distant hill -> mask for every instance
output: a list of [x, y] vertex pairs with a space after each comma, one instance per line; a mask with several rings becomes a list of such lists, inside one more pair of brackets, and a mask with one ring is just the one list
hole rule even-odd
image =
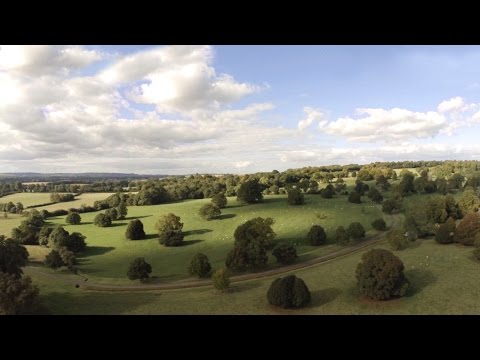
[[25, 172], [12, 172], [8, 173], [0, 173], [0, 179], [17, 180], [24, 182], [41, 182], [56, 181], [79, 180], [87, 181], [106, 180], [133, 179], [138, 179], [161, 178], [168, 176], [169, 175], [154, 175], [150, 174], [146, 175], [130, 173], [98, 173], [94, 172], [78, 173], [47, 173]]

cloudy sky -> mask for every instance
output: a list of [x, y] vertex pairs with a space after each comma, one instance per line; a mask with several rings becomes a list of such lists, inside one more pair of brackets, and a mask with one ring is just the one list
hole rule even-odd
[[385, 160], [480, 159], [480, 46], [91, 46], [0, 46], [0, 172], [28, 171], [49, 172], [132, 172], [146, 174], [220, 173], [225, 172], [242, 173], [318, 165], [360, 163]]

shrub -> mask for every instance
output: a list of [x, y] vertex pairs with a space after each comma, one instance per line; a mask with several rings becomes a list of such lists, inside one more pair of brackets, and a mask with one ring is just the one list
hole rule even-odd
[[112, 223], [112, 221], [111, 217], [105, 214], [101, 213], [100, 213], [96, 215], [94, 219], [94, 224], [99, 227], [107, 227], [111, 225]]
[[169, 213], [165, 215], [160, 217], [155, 226], [155, 229], [159, 231], [159, 243], [165, 246], [179, 246], [183, 244], [184, 235], [182, 231], [183, 227], [183, 223], [180, 222], [180, 218], [172, 213]]
[[152, 268], [150, 264], [147, 263], [143, 257], [139, 257], [132, 261], [130, 265], [128, 270], [127, 275], [130, 280], [133, 280], [140, 279], [142, 282], [149, 278], [149, 274], [152, 272]]
[[386, 240], [387, 242], [393, 250], [403, 250], [407, 248], [409, 244], [409, 242], [407, 238], [402, 230], [394, 229], [396, 230], [391, 230], [386, 236]]
[[206, 204], [201, 207], [199, 211], [199, 215], [204, 219], [207, 220], [211, 220], [217, 218], [221, 215], [221, 211], [219, 207], [213, 204]]
[[453, 243], [454, 239], [453, 236], [455, 232], [456, 225], [454, 219], [450, 217], [446, 222], [446, 223], [439, 226], [435, 235], [435, 239], [437, 243], [444, 244], [448, 244]]
[[258, 180], [249, 180], [241, 184], [237, 192], [237, 200], [243, 203], [256, 203], [262, 201], [263, 197], [262, 192], [262, 186], [258, 182]]
[[361, 196], [358, 192], [354, 191], [352, 191], [348, 196], [348, 201], [351, 203], [361, 203]]
[[350, 239], [352, 239], [355, 241], [357, 241], [365, 237], [365, 230], [363, 226], [363, 225], [358, 222], [354, 222], [349, 225], [349, 226], [347, 230], [347, 233]]
[[405, 296], [409, 286], [409, 282], [404, 273], [404, 266], [401, 260], [390, 251], [381, 249], [373, 249], [363, 254], [362, 261], [357, 265], [356, 274], [357, 284], [360, 291], [363, 295], [376, 300], [387, 300], [393, 297]]
[[270, 304], [279, 307], [288, 309], [295, 308], [300, 308], [305, 306], [311, 301], [311, 295], [309, 290], [302, 279], [298, 278], [294, 275], [290, 275], [283, 278], [279, 278], [273, 281], [267, 293], [267, 299]]
[[348, 245], [349, 243], [349, 237], [347, 232], [343, 226], [339, 226], [336, 230], [333, 238], [334, 242], [340, 245]]
[[307, 235], [307, 239], [311, 245], [312, 245], [316, 246], [325, 244], [327, 240], [327, 237], [325, 231], [323, 227], [319, 225], [313, 225], [309, 231]]
[[455, 230], [454, 235], [454, 241], [464, 245], [472, 246], [474, 243], [476, 235], [480, 232], [480, 217], [475, 213], [468, 213], [463, 219], [460, 223]]
[[30, 277], [26, 276], [22, 278], [18, 278], [14, 275], [6, 273], [0, 273], [0, 315], [20, 315], [33, 314], [39, 308], [39, 289], [37, 286], [33, 285]]
[[48, 254], [46, 256], [44, 262], [45, 265], [55, 270], [65, 265], [61, 257], [59, 252], [55, 250], [53, 250]]
[[68, 214], [65, 220], [67, 224], [76, 225], [80, 224], [81, 220], [81, 216], [77, 213], [76, 212], [72, 212]]
[[288, 192], [288, 203], [291, 205], [300, 205], [304, 204], [305, 201], [304, 196], [300, 189], [294, 188], [296, 189], [289, 189]]
[[125, 233], [125, 237], [130, 240], [137, 240], [144, 239], [145, 237], [145, 233], [143, 224], [139, 219], [135, 219], [131, 221], [130, 221], [128, 225]]
[[230, 285], [230, 280], [228, 270], [224, 268], [221, 268], [216, 270], [213, 274], [211, 279], [212, 279], [213, 286], [218, 290], [224, 292], [228, 290]]
[[[224, 192], [220, 193], [219, 193], [213, 196], [211, 201], [213, 205], [215, 205], [219, 208], [225, 208], [227, 204], [228, 201], [226, 197]], [[278, 193], [278, 189], [277, 187], [277, 191]]]
[[111, 218], [112, 221], [114, 221], [118, 219], [118, 212], [116, 208], [110, 208], [105, 211], [105, 215]]
[[201, 253], [197, 253], [192, 259], [189, 265], [188, 269], [188, 273], [191, 275], [197, 276], [201, 278], [202, 277], [207, 277], [209, 274], [211, 270], [211, 266], [209, 262], [209, 260], [207, 256]]
[[379, 218], [375, 220], [371, 223], [371, 224], [373, 228], [377, 230], [384, 231], [386, 230], [386, 223], [383, 218]]
[[286, 243], [281, 243], [276, 246], [273, 251], [272, 254], [276, 258], [278, 263], [286, 264], [293, 263], [297, 257], [297, 254], [296, 249], [292, 244]]

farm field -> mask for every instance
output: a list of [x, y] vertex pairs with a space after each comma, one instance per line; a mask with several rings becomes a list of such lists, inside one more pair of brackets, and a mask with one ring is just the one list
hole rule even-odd
[[[329, 262], [293, 272], [304, 280], [312, 293], [312, 302], [307, 308], [296, 310], [282, 310], [271, 307], [266, 301], [266, 293], [270, 284], [277, 277], [272, 277], [232, 284], [232, 292], [225, 294], [216, 292], [212, 287], [179, 290], [134, 292], [117, 292], [87, 291], [75, 288], [71, 283], [78, 277], [65, 273], [63, 277], [52, 279], [48, 274], [51, 270], [44, 270], [46, 274], [41, 274], [28, 267], [25, 272], [32, 276], [34, 282], [40, 286], [42, 300], [52, 313], [59, 314], [479, 314], [480, 283], [478, 281], [478, 262], [471, 256], [471, 249], [457, 245], [440, 245], [431, 240], [419, 240], [414, 247], [401, 251], [395, 251], [405, 264], [405, 273], [412, 285], [404, 298], [382, 302], [372, 302], [361, 297], [355, 287], [355, 270], [363, 251]], [[383, 245], [378, 245], [373, 248], [389, 248]]]
[[[285, 195], [266, 196], [263, 203], [243, 206], [231, 197], [226, 209], [222, 209], [221, 219], [209, 221], [202, 219], [197, 213], [200, 207], [210, 201], [209, 199], [194, 200], [151, 206], [136, 206], [128, 207], [127, 219], [114, 222], [113, 227], [101, 228], [93, 225], [93, 219], [99, 212], [82, 214], [82, 225], [65, 225], [65, 217], [49, 218], [50, 223], [64, 226], [67, 231], [71, 232], [75, 231], [80, 232], [87, 237], [87, 249], [80, 259], [80, 271], [89, 277], [102, 278], [109, 282], [130, 282], [126, 277], [126, 270], [130, 262], [137, 257], [145, 257], [146, 261], [152, 264], [152, 276], [163, 282], [188, 278], [186, 268], [192, 257], [199, 252], [205, 253], [214, 268], [224, 265], [226, 255], [233, 245], [233, 234], [237, 226], [254, 217], [272, 217], [275, 221], [272, 229], [277, 233], [276, 241], [287, 241], [296, 245], [298, 255], [304, 254], [304, 259], [338, 249], [337, 245], [314, 247], [306, 244], [306, 235], [313, 224], [321, 224], [330, 238], [338, 225], [348, 226], [352, 221], [360, 221], [367, 231], [367, 236], [377, 232], [370, 225], [373, 220], [383, 216], [378, 206], [367, 200], [362, 204], [352, 204], [347, 202], [346, 195], [329, 200], [315, 195], [306, 195], [306, 205], [296, 206], [289, 206]], [[180, 247], [165, 247], [159, 244], [154, 226], [159, 217], [170, 212], [176, 214], [184, 224], [185, 245]], [[128, 222], [134, 218], [139, 218], [143, 223], [148, 239], [133, 241], [127, 240], [124, 235]], [[276, 259], [269, 254], [269, 263], [274, 265]]]

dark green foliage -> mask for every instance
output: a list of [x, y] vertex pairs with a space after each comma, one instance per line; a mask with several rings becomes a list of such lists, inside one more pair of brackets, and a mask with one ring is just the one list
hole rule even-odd
[[381, 187], [381, 189], [385, 191], [389, 189], [390, 188], [390, 184], [387, 179], [383, 174], [376, 177], [376, 185]]
[[196, 276], [200, 278], [205, 277], [206, 277], [210, 274], [211, 268], [208, 257], [205, 255], [201, 253], [197, 253], [192, 259], [189, 265], [188, 270], [188, 274]]
[[70, 212], [67, 216], [65, 220], [67, 224], [76, 225], [80, 224], [81, 220], [81, 216], [78, 213], [74, 212]]
[[[246, 270], [249, 266], [249, 257], [247, 253], [247, 249], [238, 246], [234, 246], [232, 250], [228, 253], [226, 259], [225, 264], [227, 268], [232, 271], [242, 271]], [[266, 253], [264, 248], [262, 254], [265, 258], [264, 263], [266, 263], [268, 259]]]
[[357, 241], [365, 237], [365, 230], [363, 226], [363, 225], [358, 222], [354, 222], [349, 225], [349, 226], [347, 230], [347, 233], [350, 239]]
[[368, 192], [368, 196], [372, 201], [376, 203], [380, 203], [383, 201], [383, 197], [379, 191], [375, 188], [371, 188]]
[[463, 245], [471, 246], [473, 245], [477, 235], [480, 233], [480, 217], [475, 213], [468, 213], [456, 228], [454, 234], [454, 241], [459, 243]]
[[204, 219], [206, 220], [210, 220], [218, 218], [221, 214], [221, 211], [219, 207], [213, 204], [206, 204], [201, 207], [199, 211], [199, 215]]
[[46, 266], [51, 268], [55, 270], [65, 265], [59, 252], [60, 251], [53, 250], [48, 254], [46, 256], [44, 262]]
[[241, 184], [237, 192], [237, 200], [243, 203], [256, 203], [262, 201], [263, 197], [262, 192], [262, 187], [259, 183], [255, 178], [254, 180], [249, 180]]
[[180, 222], [180, 217], [177, 216], [171, 213], [169, 213], [160, 217], [155, 226], [155, 229], [159, 231], [159, 243], [165, 246], [179, 246], [183, 244], [184, 235], [182, 231], [183, 227], [183, 223]]
[[[213, 196], [211, 202], [219, 208], [225, 208], [227, 204], [228, 201], [226, 197], [224, 191]], [[276, 193], [278, 193], [278, 186], [276, 189]]]
[[401, 207], [400, 202], [394, 199], [388, 199], [384, 201], [382, 205], [382, 211], [387, 214], [391, 214], [400, 210]]
[[438, 243], [443, 244], [449, 244], [454, 242], [453, 236], [455, 231], [456, 226], [455, 221], [454, 219], [450, 217], [446, 222], [446, 223], [439, 226], [435, 235], [435, 239]]
[[394, 297], [404, 296], [408, 290], [409, 282], [404, 273], [404, 266], [401, 260], [390, 251], [381, 249], [374, 249], [363, 254], [361, 263], [358, 264], [356, 271], [357, 284], [360, 291], [363, 295], [376, 300], [387, 300]]
[[73, 201], [74, 199], [74, 194], [62, 194], [54, 192], [54, 193], [51, 194], [50, 197], [51, 202], [64, 202]]
[[272, 253], [272, 254], [275, 258], [276, 256], [277, 262], [284, 264], [289, 264], [294, 262], [297, 257], [297, 254], [296, 249], [292, 244], [288, 243], [279, 243], [274, 249]]
[[26, 248], [14, 240], [12, 239], [7, 239], [2, 234], [0, 237], [0, 272], [10, 274], [16, 277], [20, 277], [23, 272], [21, 268], [25, 266], [28, 259], [28, 252]]
[[125, 233], [125, 237], [130, 240], [137, 240], [144, 239], [145, 237], [145, 233], [143, 224], [139, 219], [135, 219], [131, 221], [130, 221], [128, 225]]
[[54, 229], [46, 226], [43, 226], [38, 234], [38, 239], [39, 245], [46, 246], [48, 245], [49, 236], [53, 230]]
[[340, 245], [348, 245], [350, 241], [349, 238], [348, 234], [346, 230], [343, 226], [339, 226], [336, 230], [333, 238], [334, 242]]
[[0, 273], [0, 315], [24, 315], [33, 314], [38, 310], [39, 304], [39, 288], [32, 284], [31, 278], [27, 276], [20, 278], [8, 273]]
[[356, 180], [355, 184], [354, 191], [360, 194], [360, 196], [366, 195], [365, 194], [368, 190], [369, 192], [369, 186], [361, 181], [360, 180]]
[[68, 239], [65, 245], [64, 245], [68, 250], [73, 252], [74, 253], [78, 253], [84, 251], [86, 248], [86, 240], [85, 242], [86, 237], [80, 233], [76, 232], [72, 232], [74, 233], [70, 234]]
[[301, 190], [296, 188], [293, 188], [288, 190], [288, 203], [291, 205], [300, 205], [304, 204], [305, 201], [304, 196]]
[[151, 271], [152, 273], [152, 268], [150, 264], [147, 263], [143, 257], [139, 257], [132, 261], [127, 272], [127, 276], [130, 280], [134, 280], [138, 279], [143, 282], [144, 281], [149, 278]]
[[56, 226], [51, 232], [48, 239], [48, 246], [52, 248], [57, 250], [61, 247], [63, 246], [67, 246], [68, 241], [70, 236], [69, 232], [65, 230], [62, 226]]
[[399, 191], [401, 196], [404, 196], [409, 194], [415, 192], [415, 188], [413, 183], [414, 181], [414, 174], [409, 171], [406, 171], [402, 170], [402, 172], [404, 172], [402, 176], [402, 179], [399, 185]]
[[[116, 208], [110, 208], [105, 211], [105, 215], [109, 217], [110, 217], [111, 221], [114, 221], [118, 219], [118, 213]], [[107, 226], [109, 226], [108, 224]]]
[[377, 230], [384, 231], [386, 230], [386, 223], [383, 218], [379, 218], [375, 220], [371, 223], [371, 224], [373, 228]]
[[107, 227], [111, 225], [112, 224], [112, 220], [111, 217], [106, 214], [100, 213], [96, 215], [94, 219], [94, 224], [99, 227]]
[[122, 200], [116, 209], [117, 213], [117, 219], [120, 220], [126, 219], [125, 218], [128, 213], [128, 209], [126, 205], [125, 201]]
[[290, 275], [283, 278], [279, 278], [273, 281], [267, 293], [267, 299], [270, 304], [279, 307], [287, 309], [301, 308], [307, 305], [311, 299], [311, 295], [309, 290], [302, 279], [298, 278], [294, 275]]
[[402, 250], [406, 249], [409, 245], [409, 241], [402, 230], [398, 229], [396, 229], [387, 233], [386, 237], [385, 237], [387, 242], [393, 250]]
[[458, 203], [459, 207], [463, 214], [466, 214], [470, 213], [475, 212], [477, 211], [480, 205], [480, 201], [475, 191], [471, 188], [466, 188], [468, 189], [465, 189]]
[[316, 246], [325, 244], [327, 240], [327, 237], [325, 231], [323, 227], [319, 225], [313, 225], [310, 229], [307, 235], [307, 241], [308, 239], [310, 245], [312, 245]]
[[68, 267], [70, 269], [72, 269], [75, 264], [76, 266], [76, 260], [74, 252], [69, 250], [65, 247], [61, 247], [59, 250], [59, 253], [62, 261], [64, 265]]
[[361, 196], [358, 192], [354, 191], [352, 191], [348, 196], [348, 201], [351, 203], [357, 203], [357, 204], [361, 203]]
[[230, 280], [228, 270], [224, 268], [220, 268], [215, 271], [212, 275], [211, 279], [212, 279], [213, 286], [218, 290], [224, 292], [228, 290], [230, 285]]
[[42, 227], [45, 223], [42, 215], [36, 210], [32, 210], [28, 215], [27, 219], [23, 220], [20, 225], [16, 228], [12, 229], [12, 238], [17, 241], [23, 244], [28, 245], [34, 245], [38, 244], [38, 235]]
[[456, 202], [454, 197], [450, 194], [448, 194], [445, 198], [445, 208], [448, 217], [452, 217], [454, 219], [458, 219], [462, 218], [462, 213], [460, 209], [458, 204]]
[[445, 195], [448, 193], [449, 189], [447, 181], [443, 178], [437, 178], [435, 182], [436, 184], [437, 192], [441, 194]]

